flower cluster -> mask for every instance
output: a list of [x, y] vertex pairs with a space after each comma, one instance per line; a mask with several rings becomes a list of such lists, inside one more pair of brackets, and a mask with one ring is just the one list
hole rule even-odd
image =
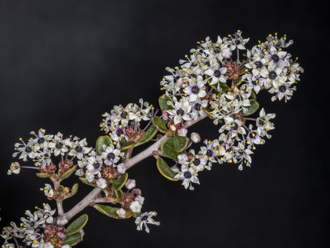
[[[29, 159], [33, 160], [34, 164], [39, 171], [47, 173], [53, 172], [57, 169], [53, 162], [55, 162], [53, 157], [60, 157], [59, 170], [65, 171], [71, 168], [74, 160], [82, 161], [86, 159], [91, 148], [87, 146], [86, 138], [81, 140], [77, 137], [73, 137], [63, 138], [63, 134], [59, 132], [55, 135], [46, 134], [45, 129], [40, 129], [37, 133], [33, 131], [30, 134], [34, 135], [25, 143], [21, 137], [20, 142], [15, 144], [15, 152], [13, 153], [13, 157], [17, 157], [25, 162]], [[26, 166], [20, 166], [18, 162], [13, 162], [7, 174], [19, 174], [21, 168], [30, 168]]]
[[21, 222], [18, 227], [14, 222], [10, 222], [10, 226], [4, 227], [1, 236], [5, 240], [2, 247], [11, 248], [17, 247], [16, 244], [18, 244], [18, 238], [23, 243], [28, 246], [39, 248], [57, 248], [55, 247], [69, 248], [69, 245], [63, 245], [63, 238], [65, 238], [66, 230], [62, 227], [55, 225], [53, 215], [55, 214], [55, 210], [52, 210], [48, 204], [44, 204], [42, 209], [36, 207], [36, 210], [32, 213], [29, 209], [25, 213], [26, 217], [21, 217]]
[[[233, 35], [222, 38], [218, 37], [216, 42], [212, 42], [208, 36], [205, 41], [198, 42], [198, 47], [191, 50], [190, 56], [186, 55], [186, 59], [180, 61], [180, 67], [166, 68], [170, 75], [165, 76], [160, 83], [168, 100], [168, 108], [163, 115], [163, 119], [176, 126], [173, 130], [178, 130], [178, 135], [185, 136], [187, 132], [179, 132], [185, 122], [209, 116], [215, 125], [219, 125], [219, 138], [212, 141], [206, 141], [204, 146], [198, 152], [193, 149], [189, 150], [185, 149], [177, 158], [176, 162], [182, 167], [174, 171], [178, 173], [175, 178], [182, 180], [185, 188], [193, 189], [192, 183], [199, 183], [198, 173], [206, 168], [210, 169], [212, 164], [225, 162], [238, 164], [239, 171], [243, 169], [243, 165], [250, 166], [252, 160], [251, 156], [256, 145], [265, 144], [265, 138], [271, 138], [269, 131], [275, 128], [271, 121], [276, 114], [266, 114], [263, 107], [259, 113], [259, 117], [253, 118], [247, 117], [257, 111], [259, 105], [255, 96], [262, 90], [266, 90], [272, 94], [272, 101], [279, 99], [289, 100], [296, 89], [295, 84], [300, 80], [299, 76], [303, 71], [298, 62], [291, 59], [291, 54], [283, 50], [293, 43], [292, 41], [286, 42], [286, 35], [280, 39], [276, 36], [269, 35], [266, 41], [255, 46], [251, 50], [247, 50], [245, 46], [249, 39], [244, 39], [240, 30]], [[247, 54], [243, 54], [242, 61], [240, 59], [240, 51], [245, 49]]]
[[115, 105], [111, 111], [103, 114], [104, 119], [100, 125], [101, 129], [107, 133], [109, 133], [112, 139], [116, 142], [123, 138], [127, 140], [131, 139], [137, 132], [140, 128], [140, 121], [149, 121], [154, 114], [154, 107], [147, 102], [144, 102], [142, 98], [139, 101], [140, 105], [129, 103], [125, 108], [121, 105], [117, 106]]

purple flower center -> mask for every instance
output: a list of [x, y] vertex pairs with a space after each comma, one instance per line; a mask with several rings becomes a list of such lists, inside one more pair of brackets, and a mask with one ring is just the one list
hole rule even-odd
[[256, 61], [255, 64], [257, 68], [261, 68], [262, 67], [262, 63], [260, 61]]
[[178, 109], [180, 110], [177, 110], [177, 114], [180, 116], [184, 114], [184, 111], [182, 109]]
[[219, 70], [215, 70], [214, 73], [215, 78], [216, 77], [220, 77], [221, 76], [221, 72]]
[[211, 150], [207, 150], [206, 154], [208, 157], [212, 157], [213, 155], [213, 151]]
[[113, 153], [109, 153], [108, 156], [107, 156], [109, 160], [113, 160], [115, 158], [115, 154]]
[[200, 90], [199, 90], [198, 86], [193, 86], [191, 89], [192, 93], [197, 94], [198, 94]]
[[75, 151], [79, 153], [83, 151], [83, 148], [80, 146], [76, 146]]
[[286, 91], [286, 86], [283, 85], [279, 87], [279, 91], [283, 93]]
[[185, 171], [187, 172], [184, 172], [184, 178], [189, 179], [193, 176], [192, 175], [189, 171]]
[[269, 71], [269, 76], [271, 80], [272, 78], [272, 80], [276, 78], [277, 75], [275, 71], [271, 71], [270, 73]]
[[271, 57], [274, 62], [277, 63], [279, 60], [279, 56], [275, 54], [273, 55], [271, 56], [273, 57]]

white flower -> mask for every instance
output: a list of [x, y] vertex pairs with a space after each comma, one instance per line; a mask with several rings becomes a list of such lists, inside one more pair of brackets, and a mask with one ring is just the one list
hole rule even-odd
[[84, 155], [89, 153], [91, 150], [91, 148], [89, 147], [87, 147], [87, 143], [86, 138], [83, 139], [79, 141], [80, 140], [76, 137], [75, 137], [73, 142], [72, 147], [68, 155], [71, 156], [79, 158], [77, 159], [82, 159]]
[[117, 163], [120, 159], [120, 154], [121, 156], [120, 150], [116, 149], [115, 149], [113, 145], [106, 147], [104, 153], [103, 151], [102, 155], [104, 159], [104, 163], [107, 165], [112, 165]]
[[176, 98], [173, 98], [175, 102], [174, 106], [174, 109], [168, 111], [172, 119], [173, 117], [174, 119], [174, 124], [176, 125], [182, 121], [183, 120], [187, 121], [192, 119], [191, 118], [190, 116], [191, 110], [191, 105], [188, 98], [186, 97], [184, 97], [179, 100], [181, 101], [177, 101]]
[[198, 99], [206, 96], [206, 92], [204, 88], [204, 85], [205, 83], [202, 76], [198, 76], [196, 82], [195, 79], [188, 80], [190, 81], [190, 82], [189, 86], [184, 89], [184, 92], [189, 95], [189, 101], [195, 101]]
[[147, 224], [160, 225], [160, 222], [156, 222], [152, 217], [157, 215], [157, 213], [153, 211], [149, 212], [146, 212], [142, 214], [138, 217], [136, 218], [135, 222], [137, 226], [137, 230], [140, 231], [141, 231], [144, 226], [146, 232], [149, 233], [150, 231], [147, 225]]
[[49, 184], [45, 184], [45, 187], [44, 188], [40, 188], [41, 191], [44, 191], [45, 196], [51, 198], [54, 196], [54, 191], [51, 185]]
[[227, 72], [227, 68], [225, 67], [220, 67], [219, 63], [218, 65], [217, 63], [216, 65], [211, 68], [210, 68], [207, 70], [205, 72], [206, 75], [210, 76], [211, 81], [210, 84], [211, 85], [217, 84], [219, 81], [223, 83], [226, 83], [226, 77], [223, 75]]
[[189, 187], [190, 190], [194, 190], [194, 188], [191, 183], [195, 183], [199, 184], [199, 180], [198, 180], [196, 171], [191, 167], [183, 166], [182, 165], [181, 171], [174, 177], [184, 181], [183, 182], [182, 185], [184, 185], [185, 189], [186, 189]]
[[276, 115], [274, 114], [268, 114], [266, 115], [264, 108], [262, 108], [256, 121], [257, 129], [258, 133], [261, 137], [265, 136], [270, 139], [271, 135], [267, 134], [268, 131], [275, 128], [273, 124], [268, 120], [275, 118]]
[[17, 162], [13, 162], [12, 164], [11, 162], [10, 168], [7, 172], [8, 175], [11, 175], [12, 173], [17, 174], [19, 174], [21, 169], [21, 167], [19, 163]]

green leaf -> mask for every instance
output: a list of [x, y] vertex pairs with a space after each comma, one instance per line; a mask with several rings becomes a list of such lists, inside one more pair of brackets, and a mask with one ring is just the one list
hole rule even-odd
[[220, 92], [227, 92], [229, 88], [229, 87], [226, 83], [220, 82], [219, 81], [220, 85], [221, 89], [222, 87], [222, 91]]
[[244, 115], [242, 116], [248, 116], [254, 114], [259, 108], [259, 103], [255, 100], [254, 99], [250, 100], [250, 102], [251, 106], [249, 106], [247, 112], [242, 114]]
[[161, 95], [163, 96], [160, 96], [159, 100], [159, 104], [161, 111], [167, 110], [169, 109], [173, 109], [173, 107], [172, 106], [167, 104], [168, 100], [169, 101], [171, 102], [172, 100], [169, 96], [165, 95]]
[[75, 195], [77, 193], [79, 185], [78, 183], [75, 183], [72, 188], [71, 191], [71, 196]]
[[58, 190], [56, 190], [60, 193], [63, 192], [64, 186], [60, 185], [58, 188]]
[[229, 86], [225, 83], [219, 82], [215, 84], [211, 85], [210, 84], [211, 80], [210, 79], [209, 84], [213, 89], [214, 91], [212, 92], [217, 93], [219, 93], [218, 86], [219, 85], [222, 90], [219, 92], [227, 92], [229, 88]]
[[66, 179], [72, 175], [75, 171], [77, 166], [73, 166], [73, 167], [65, 172], [59, 177], [61, 181]]
[[157, 167], [159, 171], [163, 176], [169, 180], [176, 181], [180, 180], [178, 178], [174, 178], [176, 175], [176, 173], [174, 173], [165, 161], [160, 157], [156, 160]]
[[80, 184], [76, 183], [72, 186], [71, 192], [68, 194], [66, 194], [64, 199], [67, 199], [73, 196], [77, 193], [79, 185]]
[[117, 219], [126, 219], [131, 217], [132, 216], [132, 212], [126, 210], [126, 214], [127, 213], [125, 218], [121, 218], [117, 215], [116, 211], [120, 209], [119, 208], [113, 207], [106, 205], [96, 204], [92, 206], [100, 212], [108, 216], [109, 217]]
[[90, 182], [84, 177], [82, 176], [78, 178], [85, 184], [93, 187], [96, 187], [96, 183], [95, 185], [96, 179], [95, 179], [91, 182]]
[[127, 142], [125, 141], [127, 140], [123, 139], [120, 141], [121, 151], [127, 150], [127, 149], [135, 146], [137, 144], [134, 142]]
[[165, 156], [176, 160], [178, 155], [181, 154], [176, 151], [175, 150], [173, 144], [173, 139], [172, 137], [168, 137], [161, 146], [161, 150], [162, 152]]
[[160, 132], [165, 133], [166, 133], [167, 129], [166, 125], [162, 119], [160, 117], [156, 116], [155, 116], [153, 120], [154, 125], [155, 125]]
[[152, 125], [151, 125], [140, 139], [138, 142], [139, 144], [143, 144], [147, 142], [153, 138], [157, 133], [158, 131], [156, 127]]
[[176, 131], [173, 137], [173, 146], [175, 151], [181, 153], [186, 147], [188, 143], [188, 140], [186, 136], [183, 137], [178, 135]]
[[36, 173], [37, 176], [41, 178], [48, 178], [52, 176], [54, 174], [52, 173]]
[[77, 244], [82, 241], [83, 237], [82, 239], [82, 233], [78, 232], [79, 233], [76, 233], [72, 235], [68, 235], [64, 238], [63, 243], [64, 245], [68, 245], [73, 246]]
[[126, 173], [124, 174], [123, 174], [120, 178], [113, 181], [112, 185], [114, 189], [118, 191], [119, 190], [124, 186], [128, 178], [128, 174]]
[[107, 135], [103, 136], [101, 136], [97, 139], [96, 143], [96, 147], [95, 148], [98, 155], [101, 155], [102, 152], [104, 152], [103, 145], [108, 146], [109, 146], [113, 143], [112, 142], [111, 138]]
[[71, 235], [76, 233], [80, 231], [86, 224], [88, 220], [88, 216], [89, 215], [85, 214], [79, 217], [74, 221], [67, 227], [67, 235]]

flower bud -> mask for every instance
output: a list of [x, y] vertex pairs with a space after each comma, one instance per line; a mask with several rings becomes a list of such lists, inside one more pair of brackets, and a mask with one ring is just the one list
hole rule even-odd
[[133, 201], [130, 206], [130, 209], [133, 211], [131, 212], [138, 213], [141, 211], [142, 205], [137, 201]]
[[138, 188], [136, 188], [132, 190], [132, 193], [136, 195], [141, 195], [142, 193], [140, 189]]
[[177, 130], [176, 126], [172, 124], [171, 126], [170, 124], [170, 130], [174, 132]]
[[99, 188], [104, 189], [107, 187], [107, 181], [105, 179], [101, 178], [97, 180], [96, 183], [96, 184]]
[[169, 114], [167, 110], [164, 110], [162, 113], [162, 117], [164, 121], [167, 121], [169, 118]]
[[177, 130], [177, 134], [180, 136], [185, 137], [187, 135], [188, 129], [184, 128], [185, 127], [181, 127]]
[[145, 198], [140, 195], [136, 196], [134, 199], [134, 201], [138, 201], [141, 205], [143, 205]]
[[123, 208], [119, 208], [121, 209], [116, 210], [117, 215], [121, 218], [125, 218], [126, 216], [126, 212]]
[[57, 232], [57, 236], [62, 239], [64, 239], [66, 237], [66, 233], [65, 233], [61, 231], [59, 232]]
[[135, 188], [136, 184], [136, 181], [133, 179], [128, 179], [125, 185], [127, 189], [130, 189], [128, 190]]
[[57, 219], [57, 225], [58, 225], [62, 226], [67, 224], [68, 222], [67, 218], [65, 217], [67, 216], [59, 216]]
[[126, 170], [126, 168], [124, 164], [119, 164], [121, 165], [118, 165], [117, 169], [119, 173], [124, 174]]
[[196, 143], [200, 142], [201, 138], [199, 134], [195, 132], [192, 132], [190, 138], [194, 143]]
[[178, 157], [178, 163], [183, 165], [188, 164], [189, 160], [188, 156], [184, 153], [179, 155], [178, 155], [177, 159]]

